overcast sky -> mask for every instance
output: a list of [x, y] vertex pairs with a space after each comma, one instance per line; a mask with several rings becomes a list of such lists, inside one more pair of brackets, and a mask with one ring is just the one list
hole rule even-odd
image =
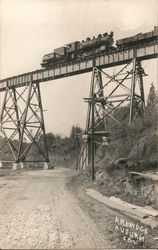
[[[154, 25], [157, 25], [158, 7], [158, 0], [62, 0], [0, 0], [0, 79], [33, 70], [39, 69], [43, 54], [52, 52], [54, 48], [59, 47], [76, 40], [82, 40], [88, 37], [113, 30], [115, 39], [121, 38], [136, 34], [140, 32], [147, 32], [153, 30]], [[44, 109], [48, 110], [44, 113], [46, 126], [46, 131], [56, 133], [63, 135], [68, 135], [72, 126], [77, 124], [84, 128], [86, 119], [87, 104], [83, 103], [83, 98], [89, 96], [90, 77], [90, 73], [86, 74], [80, 75], [69, 78], [52, 81], [41, 84], [42, 97]], [[145, 70], [149, 75], [145, 80], [145, 92], [147, 93], [152, 81], [157, 85], [157, 59], [144, 62]], [[0, 96], [2, 104], [2, 93]]]

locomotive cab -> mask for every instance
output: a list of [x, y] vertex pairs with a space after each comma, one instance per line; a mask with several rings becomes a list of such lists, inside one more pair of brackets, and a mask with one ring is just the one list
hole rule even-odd
[[69, 53], [73, 52], [77, 50], [78, 46], [80, 43], [79, 41], [77, 41], [67, 44], [66, 45], [66, 49], [67, 53]]

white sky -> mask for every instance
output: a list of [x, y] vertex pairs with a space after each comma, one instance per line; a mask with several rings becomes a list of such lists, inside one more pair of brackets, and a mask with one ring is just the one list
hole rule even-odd
[[[158, 0], [63, 0], [0, 0], [0, 79], [18, 74], [23, 73], [40, 68], [41, 59], [44, 54], [49, 53], [55, 48], [76, 40], [81, 40], [87, 37], [113, 30], [115, 39], [126, 37], [141, 32], [147, 32], [153, 30], [154, 25], [157, 25], [158, 7]], [[84, 128], [86, 119], [87, 104], [84, 103], [83, 98], [89, 96], [90, 73], [82, 75], [74, 76], [70, 78], [63, 79], [42, 83], [41, 86], [43, 105], [46, 110], [45, 115], [46, 131], [65, 135], [69, 134], [72, 126], [77, 124]], [[157, 60], [153, 60], [144, 62], [145, 70], [149, 75], [145, 81], [146, 94], [152, 81], [156, 84], [157, 80]], [[2, 103], [2, 94], [0, 99]]]

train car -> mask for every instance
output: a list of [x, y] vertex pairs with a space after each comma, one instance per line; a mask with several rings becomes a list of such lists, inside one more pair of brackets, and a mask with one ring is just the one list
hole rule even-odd
[[42, 67], [46, 67], [54, 64], [61, 61], [65, 58], [66, 52], [66, 48], [64, 47], [61, 47], [54, 49], [54, 52], [47, 54], [43, 56], [41, 65]]
[[43, 56], [41, 65], [42, 67], [46, 67], [61, 60], [61, 58], [62, 56], [53, 52], [54, 53], [47, 54]]
[[85, 59], [85, 57], [88, 57], [104, 51], [108, 51], [108, 50], [113, 48], [113, 41], [114, 43], [113, 36], [113, 32], [110, 32], [110, 34], [106, 33], [102, 34], [104, 35], [99, 34], [97, 38], [93, 37], [91, 40], [89, 37], [84, 41], [84, 39], [82, 42], [76, 41], [65, 45], [65, 46], [55, 49], [52, 53], [44, 55], [42, 61], [41, 66], [44, 67], [48, 67], [55, 66], [60, 63], [69, 62], [70, 62], [77, 59]]
[[154, 30], [150, 32], [144, 33], [139, 33], [133, 36], [122, 39], [117, 40], [116, 43], [117, 48], [126, 48], [130, 47], [135, 46], [141, 43], [151, 42], [156, 41], [154, 40], [158, 38], [158, 26], [154, 26]]

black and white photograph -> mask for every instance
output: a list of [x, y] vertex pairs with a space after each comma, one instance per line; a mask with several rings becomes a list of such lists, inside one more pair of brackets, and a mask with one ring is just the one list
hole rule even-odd
[[158, 0], [0, 0], [0, 249], [74, 249], [78, 250], [123, 249], [158, 249]]

